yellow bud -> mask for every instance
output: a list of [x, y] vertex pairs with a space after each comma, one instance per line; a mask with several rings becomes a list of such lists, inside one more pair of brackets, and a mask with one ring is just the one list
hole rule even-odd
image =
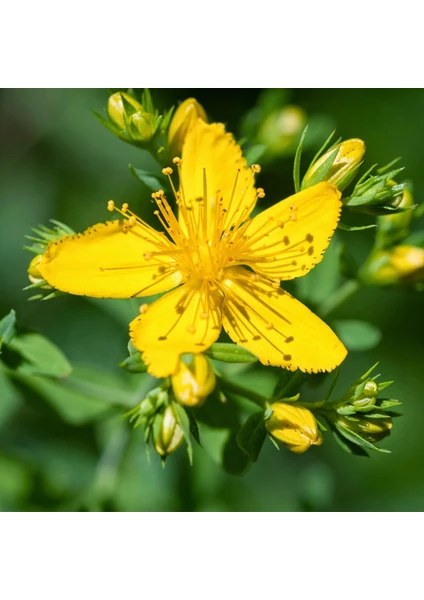
[[371, 418], [365, 415], [356, 415], [353, 421], [343, 417], [339, 417], [337, 421], [340, 425], [359, 435], [368, 441], [373, 442], [371, 443], [377, 442], [389, 435], [393, 425], [391, 417], [377, 418]]
[[182, 102], [175, 112], [170, 124], [168, 135], [168, 142], [172, 156], [181, 156], [183, 144], [186, 136], [191, 127], [196, 123], [199, 118], [206, 122], [208, 121], [206, 113], [203, 107], [193, 98], [189, 98]]
[[257, 137], [258, 142], [266, 145], [269, 152], [277, 154], [285, 152], [296, 143], [301, 132], [305, 127], [307, 120], [306, 113], [300, 107], [293, 105], [288, 105], [278, 110], [274, 111], [266, 117], [259, 129]]
[[207, 357], [202, 354], [197, 354], [193, 356], [192, 363], [188, 366], [181, 360], [177, 373], [171, 377], [171, 381], [174, 393], [176, 398], [179, 403], [185, 406], [197, 406], [202, 404], [210, 393], [214, 390], [216, 383], [216, 378], [211, 364]]
[[138, 111], [142, 109], [142, 105], [130, 95], [124, 92], [116, 92], [109, 97], [107, 111], [109, 116], [112, 121], [122, 129], [126, 129], [126, 125], [124, 115], [125, 113], [123, 104], [122, 97]]
[[141, 110], [132, 115], [129, 120], [128, 129], [130, 136], [133, 140], [140, 141], [148, 141], [153, 135], [155, 128], [155, 121], [153, 116]]
[[399, 245], [390, 250], [374, 252], [364, 266], [361, 275], [364, 281], [369, 284], [381, 285], [385, 285], [405, 283], [413, 283], [424, 279], [424, 249], [418, 247], [406, 245]]
[[311, 411], [304, 407], [280, 402], [276, 402], [271, 405], [271, 409], [273, 413], [270, 419], [266, 421], [266, 428], [272, 436], [280, 441], [291, 451], [297, 453], [302, 453], [309, 449], [311, 445], [320, 445], [322, 442], [322, 437], [317, 424], [316, 420]]
[[328, 172], [321, 181], [327, 181], [335, 185], [342, 191], [348, 186], [355, 173], [355, 169], [361, 162], [365, 153], [366, 148], [364, 142], [359, 139], [350, 139], [342, 142], [325, 153], [309, 168], [303, 180], [303, 185], [305, 185], [321, 166], [337, 148], [338, 151], [332, 164]]
[[42, 259], [42, 255], [40, 254], [34, 257], [31, 261], [27, 270], [28, 276], [31, 282], [34, 283], [43, 279], [44, 279], [39, 270], [38, 266]]
[[169, 404], [163, 414], [157, 418], [161, 419], [159, 428], [153, 428], [153, 439], [156, 452], [161, 456], [167, 456], [176, 450], [182, 442], [184, 438], [183, 432], [176, 419], [173, 408]]

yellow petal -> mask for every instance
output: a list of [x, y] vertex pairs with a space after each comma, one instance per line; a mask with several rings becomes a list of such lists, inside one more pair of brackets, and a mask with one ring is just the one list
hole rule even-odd
[[226, 270], [226, 279], [221, 283], [225, 293], [223, 312], [223, 326], [233, 340], [256, 355], [263, 364], [283, 367], [292, 370], [300, 369], [305, 372], [331, 371], [342, 362], [348, 352], [330, 328], [304, 305], [280, 288], [274, 288], [270, 283], [240, 267]]
[[197, 287], [186, 284], [167, 294], [152, 304], [145, 313], [133, 320], [130, 326], [130, 333], [134, 346], [142, 352], [142, 358], [147, 365], [149, 373], [159, 378], [174, 374], [178, 369], [180, 355], [184, 353], [200, 353], [204, 351], [218, 338], [221, 328], [221, 318], [222, 296], [218, 291], [211, 291], [208, 285], [200, 283]]
[[255, 217], [242, 228], [244, 240], [234, 251], [234, 257], [236, 262], [248, 265], [256, 271], [272, 279], [287, 280], [304, 275], [320, 262], [324, 251], [327, 247], [339, 220], [341, 208], [340, 193], [334, 185], [324, 182], [296, 194], [276, 204]]
[[[78, 295], [106, 298], [125, 298], [156, 294], [173, 288], [182, 281], [182, 275], [177, 269], [176, 259], [171, 256], [176, 247], [169, 242], [165, 236], [148, 227], [137, 224], [128, 230], [127, 220], [117, 220], [98, 224], [90, 228], [83, 234], [65, 237], [60, 240], [51, 242], [38, 266], [39, 270], [48, 283], [59, 290]], [[154, 252], [165, 252], [156, 257]]]
[[198, 119], [196, 123], [188, 132], [183, 146], [181, 171], [182, 187], [185, 204], [193, 209], [195, 215], [202, 209], [199, 199], [203, 199], [206, 190], [207, 208], [207, 233], [211, 236], [214, 226], [218, 226], [217, 218], [221, 214], [223, 219], [219, 224], [221, 231], [237, 222], [243, 211], [246, 219], [256, 203], [256, 194], [253, 174], [242, 154], [241, 148], [236, 143], [232, 135], [226, 132], [223, 124], [219, 123], [206, 124], [202, 119]]

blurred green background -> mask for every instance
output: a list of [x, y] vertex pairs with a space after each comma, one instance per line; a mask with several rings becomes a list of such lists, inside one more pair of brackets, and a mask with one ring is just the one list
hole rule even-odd
[[[184, 449], [180, 449], [162, 468], [156, 454], [148, 465], [141, 430], [132, 431], [113, 407], [113, 394], [121, 393], [130, 407], [141, 395], [149, 377], [123, 374], [117, 364], [127, 356], [128, 321], [136, 312], [126, 303], [65, 297], [46, 302], [28, 302], [26, 269], [31, 256], [21, 248], [32, 227], [55, 217], [78, 231], [107, 218], [106, 201], [127, 202], [142, 217], [152, 213], [148, 191], [129, 173], [128, 164], [148, 169], [154, 164], [149, 154], [118, 140], [97, 122], [90, 110], [102, 111], [108, 96], [107, 90], [63, 90], [2, 90], [0, 98], [1, 155], [0, 160], [0, 317], [15, 308], [21, 327], [41, 332], [62, 349], [82, 378], [99, 384], [93, 392], [84, 387], [75, 401], [52, 388], [10, 381], [0, 370], [0, 510], [35, 511], [86, 510], [153, 511], [185, 510], [268, 511], [322, 510], [343, 511], [416, 511], [424, 509], [424, 398], [423, 294], [411, 289], [365, 289], [338, 310], [336, 317], [363, 318], [380, 327], [384, 337], [378, 346], [367, 352], [351, 352], [343, 365], [337, 389], [340, 393], [378, 359], [383, 379], [394, 379], [389, 395], [404, 402], [403, 417], [396, 419], [392, 435], [381, 444], [392, 451], [392, 455], [374, 454], [368, 459], [345, 454], [329, 435], [324, 445], [299, 456], [266, 443], [258, 462], [242, 477], [226, 474], [206, 451], [196, 447], [194, 467], [190, 469]], [[415, 199], [423, 202], [424, 178], [422, 140], [424, 136], [424, 90], [301, 90], [287, 92], [285, 101], [302, 107], [310, 118], [317, 119], [325, 137], [335, 125], [339, 136], [363, 138], [367, 146], [366, 165], [383, 164], [400, 155], [406, 168], [405, 176], [413, 181]], [[230, 130], [241, 139], [243, 115], [255, 105], [261, 90], [163, 90], [152, 90], [153, 100], [164, 109], [191, 95], [200, 100], [213, 120], [225, 122]], [[266, 189], [266, 202], [279, 200], [293, 192], [292, 171], [293, 158], [290, 152], [264, 167], [259, 184]], [[358, 260], [363, 259], [372, 243], [373, 232], [339, 233]], [[270, 391], [275, 373], [240, 369], [235, 375], [244, 384]], [[372, 222], [372, 218], [347, 215], [346, 221], [356, 224]], [[106, 402], [93, 397], [104, 389]]]

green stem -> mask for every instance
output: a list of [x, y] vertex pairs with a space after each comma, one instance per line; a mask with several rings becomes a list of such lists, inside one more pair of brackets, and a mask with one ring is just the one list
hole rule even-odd
[[347, 281], [327, 298], [323, 301], [317, 311], [320, 316], [325, 317], [337, 309], [360, 289], [361, 285], [360, 281], [351, 279]]
[[268, 407], [269, 400], [261, 395], [254, 392], [246, 389], [222, 377], [219, 377], [219, 382], [224, 391], [232, 392], [250, 400], [259, 406], [264, 409]]

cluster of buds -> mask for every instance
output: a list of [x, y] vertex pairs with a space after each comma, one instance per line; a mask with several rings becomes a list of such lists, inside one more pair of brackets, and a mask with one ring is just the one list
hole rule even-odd
[[116, 92], [109, 97], [107, 107], [107, 120], [97, 113], [94, 113], [99, 121], [122, 140], [131, 144], [141, 147], [153, 147], [155, 141], [159, 142], [157, 150], [161, 149], [162, 138], [169, 126], [172, 115], [173, 109], [171, 109], [162, 114], [155, 108], [149, 90], [144, 90], [140, 103], [132, 94], [125, 92]]
[[370, 377], [378, 363], [357, 380], [353, 384], [341, 398], [329, 404], [323, 406], [319, 412], [325, 417], [338, 440], [346, 450], [365, 455], [370, 449], [382, 452], [389, 452], [374, 445], [389, 435], [393, 426], [392, 418], [396, 415], [389, 410], [401, 404], [398, 400], [378, 398], [380, 392], [390, 385], [392, 381], [377, 383], [378, 376]]
[[33, 243], [29, 246], [24, 246], [25, 249], [31, 252], [35, 255], [29, 264], [27, 271], [30, 284], [23, 289], [26, 290], [36, 290], [40, 292], [30, 297], [29, 300], [36, 300], [40, 299], [45, 300], [55, 298], [63, 293], [56, 290], [45, 281], [38, 268], [40, 261], [50, 242], [60, 239], [65, 236], [76, 234], [70, 227], [58, 221], [51, 219], [50, 221], [54, 227], [48, 227], [41, 225], [31, 230], [35, 235], [29, 236], [29, 235], [24, 236]]
[[147, 449], [151, 440], [152, 440], [154, 448], [159, 455], [164, 459], [178, 448], [184, 440], [184, 434], [178, 419], [176, 410], [165, 386], [161, 386], [150, 391], [140, 403], [127, 414], [135, 428], [141, 425], [144, 425], [144, 437]]
[[304, 406], [295, 404], [300, 395], [297, 396], [279, 401], [271, 404], [269, 413], [265, 419], [265, 425], [268, 432], [272, 437], [282, 443], [291, 451], [298, 454], [303, 453], [309, 449], [312, 445], [322, 445], [322, 436], [315, 418], [311, 411]]

